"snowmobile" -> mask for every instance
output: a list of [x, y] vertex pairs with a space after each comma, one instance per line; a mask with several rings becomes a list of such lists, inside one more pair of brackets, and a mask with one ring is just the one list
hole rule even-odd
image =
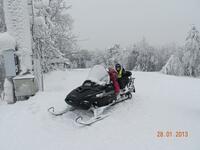
[[115, 95], [114, 87], [111, 81], [108, 73], [104, 67], [100, 65], [96, 65], [91, 69], [87, 78], [83, 83], [82, 85], [73, 90], [66, 96], [65, 101], [67, 104], [71, 106], [71, 107], [59, 113], [54, 112], [54, 107], [49, 108], [49, 112], [54, 115], [56, 116], [61, 115], [69, 111], [74, 111], [72, 110], [78, 109], [92, 111], [94, 116], [90, 118], [91, 119], [85, 121], [82, 116], [80, 116], [76, 118], [76, 122], [79, 124], [86, 125], [90, 125], [94, 123], [107, 117], [109, 116], [107, 115], [103, 115], [103, 112], [110, 107], [121, 102], [132, 98], [132, 92], [135, 92], [134, 79], [136, 78], [129, 77], [129, 81], [125, 89], [124, 89], [120, 92], [120, 96], [117, 98], [116, 93]]

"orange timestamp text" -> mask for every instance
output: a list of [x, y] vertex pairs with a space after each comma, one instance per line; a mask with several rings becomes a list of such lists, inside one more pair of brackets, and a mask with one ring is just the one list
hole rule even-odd
[[189, 136], [189, 132], [187, 131], [157, 131], [156, 137], [157, 136], [159, 138], [169, 138], [173, 137], [180, 138], [185, 138]]

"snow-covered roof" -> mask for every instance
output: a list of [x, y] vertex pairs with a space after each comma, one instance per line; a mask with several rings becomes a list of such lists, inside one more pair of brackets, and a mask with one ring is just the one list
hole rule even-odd
[[5, 32], [4, 33], [0, 33], [0, 54], [1, 52], [1, 51], [5, 50], [12, 49], [14, 50], [16, 45], [16, 41], [15, 38], [12, 37], [9, 33]]

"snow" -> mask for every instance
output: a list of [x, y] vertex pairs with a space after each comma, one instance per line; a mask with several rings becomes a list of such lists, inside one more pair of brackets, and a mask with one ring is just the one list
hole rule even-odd
[[14, 102], [14, 97], [13, 84], [11, 79], [6, 78], [4, 84], [4, 93], [3, 91], [4, 95], [3, 100], [9, 104], [15, 103]]
[[14, 80], [17, 79], [28, 79], [33, 78], [35, 77], [31, 74], [26, 74], [28, 75], [20, 75], [13, 78]]
[[[66, 107], [64, 100], [66, 95], [74, 88], [83, 83], [89, 73], [88, 69], [84, 70], [78, 69], [76, 70], [62, 71], [58, 71], [45, 75], [45, 91], [39, 93], [28, 101], [18, 102], [13, 105], [7, 105], [0, 102], [0, 149], [5, 150], [55, 150], [77, 149], [88, 150], [96, 150], [109, 149], [119, 150], [123, 149], [130, 150], [134, 149], [143, 150], [155, 150], [159, 149], [166, 150], [200, 150], [199, 142], [200, 136], [200, 121], [199, 117], [200, 113], [200, 91], [200, 79], [170, 76], [159, 73], [153, 73], [132, 72], [136, 79], [136, 93], [133, 97], [133, 99], [115, 106], [109, 110], [111, 115], [107, 118], [88, 127], [83, 127], [76, 124], [73, 120], [80, 112], [76, 111], [57, 117], [51, 116], [46, 110], [51, 106], [55, 106], [56, 110], [61, 110]], [[189, 131], [189, 137], [178, 138], [173, 136], [169, 138], [157, 138], [157, 131], [168, 131], [171, 130], [174, 135], [176, 131]]]
[[8, 33], [6, 32], [4, 33], [0, 33], [0, 52], [6, 50], [12, 49], [15, 50], [16, 43], [15, 39]]

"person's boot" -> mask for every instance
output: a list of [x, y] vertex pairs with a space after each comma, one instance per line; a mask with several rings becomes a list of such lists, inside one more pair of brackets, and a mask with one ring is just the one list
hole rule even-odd
[[121, 97], [120, 92], [119, 92], [116, 97], [117, 98], [116, 101], [119, 101]]

